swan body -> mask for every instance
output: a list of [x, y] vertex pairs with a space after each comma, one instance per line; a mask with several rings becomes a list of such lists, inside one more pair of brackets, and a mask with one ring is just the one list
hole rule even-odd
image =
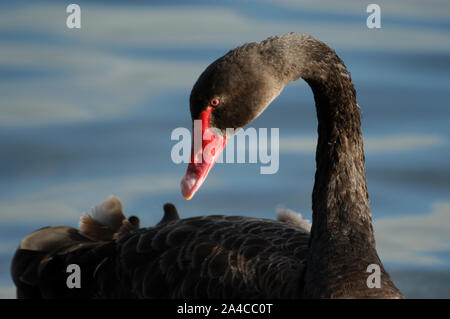
[[[343, 62], [331, 48], [310, 36], [290, 33], [286, 35], [271, 37], [259, 43], [248, 43], [231, 51], [211, 64], [200, 76], [191, 92], [190, 105], [192, 120], [202, 120], [203, 132], [215, 127], [223, 133], [223, 137], [214, 137], [200, 145], [203, 150], [215, 139], [218, 152], [226, 145], [226, 128], [242, 128], [253, 121], [281, 92], [284, 86], [301, 77], [312, 87], [316, 104], [318, 123], [317, 168], [313, 193], [313, 217], [311, 229], [292, 213], [279, 213], [279, 220], [217, 215], [180, 219], [174, 205], [166, 205], [164, 218], [154, 227], [138, 228], [138, 222], [126, 221], [117, 202], [113, 205], [105, 205], [115, 218], [85, 218], [80, 231], [65, 226], [41, 229], [24, 239], [13, 260], [12, 273], [20, 297], [151, 298], [403, 298], [383, 266], [376, 252], [365, 172], [359, 108], [356, 102], [356, 93], [349, 73]], [[181, 184], [183, 196], [189, 200], [197, 192], [214, 164], [216, 152], [211, 161], [198, 163], [192, 160]], [[82, 289], [68, 290], [65, 283], [67, 275], [64, 270], [68, 263], [78, 263], [83, 270]], [[368, 288], [366, 268], [373, 263], [380, 266], [381, 288]], [[193, 142], [192, 159], [197, 154]], [[101, 232], [102, 226], [109, 227], [109, 231]]]
[[[305, 269], [309, 232], [294, 222], [235, 216], [215, 215], [165, 221], [170, 213], [166, 212], [161, 222], [153, 227], [143, 228], [128, 232], [115, 241], [92, 241], [81, 232], [73, 228], [60, 226], [41, 229], [25, 238], [14, 258], [15, 269], [21, 270], [12, 274], [18, 288], [19, 297], [60, 298], [198, 298], [300, 298], [302, 293], [300, 283]], [[81, 267], [82, 280], [80, 289], [69, 289], [65, 286], [68, 274], [64, 271], [70, 263], [76, 263]], [[27, 245], [30, 241], [43, 242], [39, 247]], [[54, 237], [51, 246], [47, 237], [62, 234]]]

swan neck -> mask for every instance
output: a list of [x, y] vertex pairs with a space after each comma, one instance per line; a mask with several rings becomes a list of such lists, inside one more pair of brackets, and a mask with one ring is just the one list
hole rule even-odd
[[[318, 141], [316, 153], [316, 172], [313, 193], [313, 221], [304, 290], [305, 296], [333, 298], [363, 297], [378, 298], [402, 298], [400, 291], [396, 288], [387, 272], [384, 268], [376, 251], [365, 171], [365, 161], [360, 119], [360, 109], [356, 102], [355, 90], [349, 75], [340, 68], [330, 69], [326, 79], [306, 79], [314, 92], [318, 121]], [[372, 267], [379, 267], [381, 288], [369, 288], [367, 281], [370, 274], [366, 271]]]
[[[310, 85], [314, 94], [318, 121], [318, 141], [316, 153], [316, 171], [313, 195], [313, 222], [311, 232], [309, 253], [304, 281], [304, 297], [342, 298], [355, 297], [402, 297], [383, 267], [376, 251], [365, 171], [365, 163], [360, 118], [360, 109], [356, 102], [356, 93], [350, 75], [342, 61], [332, 49], [325, 44], [309, 36], [288, 35], [282, 39], [268, 39], [266, 45], [270, 47], [268, 60], [278, 78], [284, 85], [301, 77]], [[379, 266], [382, 278], [382, 289], [370, 289], [366, 284], [368, 275], [367, 268], [372, 264]], [[273, 60], [274, 55], [279, 58]]]
[[316, 153], [316, 172], [313, 196], [313, 234], [323, 230], [336, 231], [344, 227], [341, 237], [347, 237], [347, 230], [353, 224], [364, 225], [364, 229], [359, 229], [364, 235], [369, 244], [374, 245], [372, 225], [365, 173], [363, 145], [360, 118], [360, 109], [356, 102], [356, 93], [349, 73], [343, 62], [331, 48], [324, 43], [309, 36], [292, 34], [281, 37], [269, 39], [262, 43], [265, 50], [264, 54], [268, 62], [272, 66], [274, 75], [285, 85], [300, 78], [304, 79], [312, 89], [314, 96], [318, 121], [318, 141]]

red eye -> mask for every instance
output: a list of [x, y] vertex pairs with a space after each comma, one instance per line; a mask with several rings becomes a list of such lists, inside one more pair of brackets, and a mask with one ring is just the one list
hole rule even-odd
[[217, 98], [213, 98], [212, 100], [211, 98], [210, 104], [211, 106], [216, 107], [220, 104], [220, 100]]

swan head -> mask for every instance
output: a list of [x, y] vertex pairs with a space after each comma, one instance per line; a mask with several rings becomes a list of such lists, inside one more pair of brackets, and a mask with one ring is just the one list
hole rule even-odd
[[[182, 195], [189, 200], [201, 186], [226, 144], [227, 139], [232, 137], [236, 131], [250, 123], [262, 113], [265, 109], [280, 93], [284, 85], [277, 75], [274, 68], [268, 62], [267, 50], [260, 50], [260, 43], [250, 43], [240, 47], [236, 48], [214, 62], [205, 69], [196, 82], [191, 92], [190, 99], [190, 109], [193, 126], [193, 138], [191, 152], [191, 159], [184, 177], [181, 182]], [[202, 125], [197, 127], [195, 122]]]

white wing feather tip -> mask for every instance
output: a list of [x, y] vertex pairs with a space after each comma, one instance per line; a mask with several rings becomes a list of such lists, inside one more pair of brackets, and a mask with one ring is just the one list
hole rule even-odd
[[303, 218], [301, 213], [297, 213], [291, 209], [279, 208], [277, 210], [277, 220], [282, 221], [280, 222], [285, 222], [303, 229], [309, 232], [310, 232], [311, 228], [311, 224], [309, 220]]
[[105, 201], [98, 205], [93, 208], [91, 214], [93, 218], [102, 224], [110, 227], [114, 229], [115, 228], [120, 227], [120, 225], [125, 216], [123, 212], [122, 204], [119, 198], [114, 195], [110, 195]]
[[113, 195], [111, 195], [104, 201], [98, 205], [92, 208], [91, 214], [85, 213], [80, 217], [79, 226], [80, 230], [84, 233], [93, 236], [97, 233], [103, 232], [107, 229], [113, 232], [117, 231], [121, 227], [123, 222], [126, 218], [124, 214], [121, 202], [119, 198]]

